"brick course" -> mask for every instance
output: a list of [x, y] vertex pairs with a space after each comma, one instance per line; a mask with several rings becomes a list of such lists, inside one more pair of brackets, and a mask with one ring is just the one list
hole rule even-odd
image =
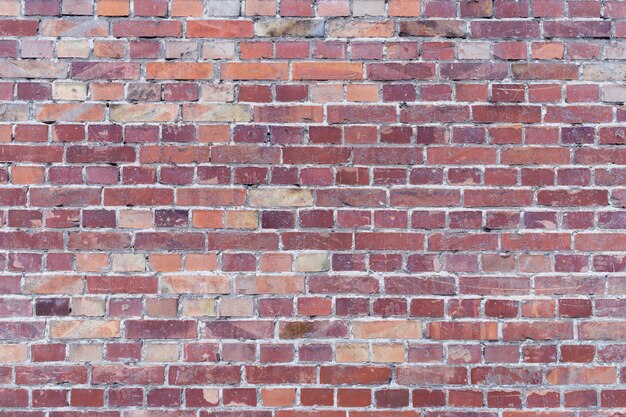
[[618, 417], [626, 406], [626, 109], [626, 2], [615, 0], [0, 0], [0, 417], [302, 417]]

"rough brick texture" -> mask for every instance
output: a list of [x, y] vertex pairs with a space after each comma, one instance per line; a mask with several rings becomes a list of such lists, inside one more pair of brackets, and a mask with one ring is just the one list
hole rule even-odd
[[0, 0], [0, 417], [619, 417], [626, 411], [626, 83], [626, 1], [617, 0]]

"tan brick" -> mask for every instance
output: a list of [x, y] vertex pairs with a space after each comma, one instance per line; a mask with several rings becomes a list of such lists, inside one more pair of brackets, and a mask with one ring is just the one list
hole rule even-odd
[[422, 337], [421, 322], [414, 320], [377, 320], [373, 321], [355, 321], [353, 324], [354, 338], [376, 339], [417, 339]]
[[404, 346], [401, 344], [372, 344], [372, 362], [391, 363], [400, 363], [404, 362]]
[[53, 98], [57, 100], [82, 101], [86, 99], [87, 95], [87, 84], [80, 82], [56, 82], [54, 85], [53, 94]]
[[178, 345], [174, 344], [156, 343], [147, 343], [144, 347], [145, 354], [145, 358], [147, 362], [174, 362], [178, 361], [179, 354], [178, 353]]
[[28, 360], [28, 346], [25, 344], [0, 344], [0, 363], [9, 363], [22, 362]]
[[252, 120], [252, 118], [250, 106], [234, 104], [183, 104], [183, 120], [187, 121], [210, 122], [248, 122]]
[[71, 314], [75, 316], [103, 317], [105, 314], [105, 302], [104, 298], [96, 297], [72, 297], [72, 307]]
[[57, 42], [57, 54], [59, 58], [88, 58], [90, 51], [89, 41], [86, 39], [62, 39]]
[[296, 265], [295, 270], [298, 272], [319, 272], [328, 271], [330, 268], [330, 259], [328, 253], [324, 252], [306, 253], [298, 253], [296, 259]]
[[152, 224], [152, 215], [151, 211], [147, 210], [119, 210], [119, 227], [121, 228], [138, 229], [151, 228]]
[[249, 197], [250, 206], [255, 207], [300, 207], [311, 206], [313, 202], [312, 190], [302, 189], [274, 188], [258, 188], [250, 190]]
[[248, 317], [253, 316], [254, 312], [254, 306], [252, 298], [230, 298], [226, 297], [220, 299], [219, 310], [221, 317]]
[[164, 275], [159, 278], [159, 288], [161, 293], [168, 294], [184, 293], [203, 294], [225, 294], [229, 292], [231, 284], [229, 277], [225, 276], [181, 275]]
[[341, 343], [336, 345], [336, 362], [352, 362], [356, 363], [361, 362], [367, 362], [369, 359], [369, 349], [367, 344], [363, 343]]
[[99, 339], [120, 337], [120, 321], [116, 320], [74, 320], [70, 321], [50, 321], [50, 337], [57, 339], [81, 339], [92, 338]]
[[113, 258], [112, 263], [113, 267], [113, 271], [126, 272], [143, 272], [146, 270], [146, 266], [145, 255], [141, 254], [113, 254]]
[[38, 294], [79, 294], [83, 292], [84, 286], [84, 281], [82, 276], [78, 275], [39, 275], [37, 276], [28, 276], [24, 277], [23, 292], [25, 294], [33, 293]]
[[102, 253], [77, 253], [75, 256], [76, 271], [81, 272], [103, 272], [108, 268], [109, 264], [109, 255]]
[[183, 316], [195, 317], [208, 316], [216, 316], [216, 307], [217, 303], [215, 299], [201, 298], [203, 299], [182, 299], [182, 312]]
[[178, 110], [178, 106], [175, 104], [154, 104], [150, 103], [146, 104], [112, 104], [110, 107], [110, 120], [118, 122], [169, 122], [177, 120]]
[[225, 213], [225, 228], [246, 229], [256, 229], [258, 226], [258, 212], [251, 210], [227, 210]]
[[103, 348], [102, 344], [69, 344], [69, 360], [73, 362], [88, 362], [101, 361], [103, 357]]

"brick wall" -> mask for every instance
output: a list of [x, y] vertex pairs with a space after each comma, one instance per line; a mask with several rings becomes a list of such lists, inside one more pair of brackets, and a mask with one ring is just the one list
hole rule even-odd
[[626, 1], [603, 0], [0, 0], [0, 417], [619, 417], [626, 408], [626, 131]]

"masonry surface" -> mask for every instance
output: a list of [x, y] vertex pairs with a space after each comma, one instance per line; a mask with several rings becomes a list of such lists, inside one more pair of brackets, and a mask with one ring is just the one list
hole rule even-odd
[[619, 417], [626, 411], [626, 108], [626, 2], [605, 0], [133, 0], [0, 0], [0, 417]]

